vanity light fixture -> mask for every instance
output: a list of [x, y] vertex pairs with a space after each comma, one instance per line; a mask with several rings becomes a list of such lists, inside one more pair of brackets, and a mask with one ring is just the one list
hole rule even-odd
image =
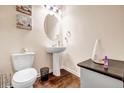
[[50, 12], [51, 12], [53, 13], [49, 13], [52, 14], [61, 15], [62, 13], [60, 9], [54, 5], [44, 5], [42, 6]]

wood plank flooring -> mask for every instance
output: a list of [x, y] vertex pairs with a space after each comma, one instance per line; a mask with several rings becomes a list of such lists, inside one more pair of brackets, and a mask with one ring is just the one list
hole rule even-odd
[[57, 77], [52, 74], [53, 73], [49, 74], [49, 78], [48, 81], [41, 81], [39, 77], [33, 86], [35, 88], [79, 88], [80, 86], [80, 81], [79, 77], [78, 77], [67, 71], [63, 69], [61, 69], [61, 76]]

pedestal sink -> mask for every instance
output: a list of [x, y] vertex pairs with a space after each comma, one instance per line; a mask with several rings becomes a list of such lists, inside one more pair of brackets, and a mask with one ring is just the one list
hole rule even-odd
[[53, 75], [58, 76], [60, 76], [60, 53], [61, 53], [67, 48], [65, 47], [47, 47], [47, 51], [48, 53], [52, 53], [53, 55]]

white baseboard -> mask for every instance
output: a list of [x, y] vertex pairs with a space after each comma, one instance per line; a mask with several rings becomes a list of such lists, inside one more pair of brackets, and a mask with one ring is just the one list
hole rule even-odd
[[40, 77], [40, 73], [38, 73], [37, 76], [38, 79]]
[[80, 77], [80, 73], [77, 72], [65, 66], [62, 66], [61, 68], [66, 70], [71, 73], [79, 77]]

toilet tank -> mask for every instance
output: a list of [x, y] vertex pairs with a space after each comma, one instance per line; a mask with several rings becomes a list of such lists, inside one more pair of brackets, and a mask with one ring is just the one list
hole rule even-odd
[[35, 52], [27, 52], [23, 53], [13, 53], [12, 56], [12, 61], [15, 72], [16, 71], [22, 70], [27, 68], [31, 68], [33, 64], [35, 56]]

